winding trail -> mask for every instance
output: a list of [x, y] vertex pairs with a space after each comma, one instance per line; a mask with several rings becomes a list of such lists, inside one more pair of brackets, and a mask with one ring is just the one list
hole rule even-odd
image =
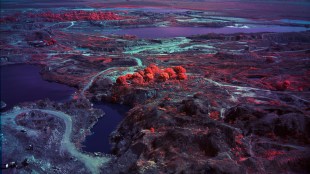
[[88, 83], [84, 86], [82, 90], [82, 94], [84, 94], [86, 90], [87, 91], [89, 89], [98, 76], [99, 76], [111, 70], [115, 69], [115, 67], [112, 67], [105, 70], [101, 71], [100, 72], [96, 74], [92, 77], [91, 78]]
[[22, 113], [26, 113], [32, 111], [41, 111], [41, 112], [49, 114], [59, 118], [63, 120], [65, 124], [65, 132], [62, 139], [61, 144], [61, 151], [65, 150], [69, 152], [69, 153], [80, 161], [85, 164], [85, 165], [91, 173], [95, 174], [99, 174], [100, 172], [100, 167], [101, 167], [108, 162], [109, 162], [110, 158], [106, 157], [93, 157], [86, 154], [80, 152], [70, 140], [70, 139], [72, 132], [72, 121], [71, 116], [63, 112], [59, 111], [52, 110], [36, 109], [26, 109], [14, 108], [13, 110], [5, 113], [2, 113], [1, 120], [1, 125], [9, 125], [13, 126], [18, 129], [26, 129], [28, 133], [29, 132], [32, 132], [32, 134], [35, 134], [35, 130], [32, 130], [22, 126], [16, 124], [15, 119], [16, 116]]
[[[121, 70], [119, 69], [122, 68], [127, 68], [127, 69], [132, 71], [136, 69], [136, 68], [143, 67], [143, 65], [142, 61], [138, 58], [133, 57], [132, 59], [136, 61], [137, 65], [138, 66], [127, 67], [112, 67], [99, 72], [93, 76], [91, 78], [88, 82], [83, 88], [81, 92], [81, 93], [84, 97], [85, 90], [86, 91], [91, 87], [93, 83], [97, 78], [103, 74], [107, 74], [113, 72]], [[126, 72], [128, 71], [123, 71]]]

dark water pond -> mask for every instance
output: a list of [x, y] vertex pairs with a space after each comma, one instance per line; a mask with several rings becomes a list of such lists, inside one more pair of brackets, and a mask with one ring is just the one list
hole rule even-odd
[[39, 73], [41, 67], [33, 65], [17, 64], [19, 65], [8, 65], [0, 67], [1, 81], [1, 101], [5, 102], [7, 106], [6, 106], [5, 110], [9, 109], [22, 102], [26, 102], [35, 101], [41, 99], [49, 98], [51, 100], [61, 102], [70, 100], [71, 95], [75, 92], [75, 88], [69, 87], [65, 85], [46, 81], [42, 79]]
[[[75, 92], [75, 89], [61, 84], [46, 81], [42, 79], [39, 73], [40, 67], [32, 65], [18, 64], [20, 65], [9, 65], [0, 67], [1, 77], [1, 101], [3, 101], [8, 105], [2, 111], [8, 110], [22, 102], [30, 102], [42, 99], [48, 98], [53, 101], [62, 102], [67, 101], [71, 99], [71, 95]], [[125, 113], [129, 110], [129, 107], [124, 105], [105, 103], [95, 103], [94, 106], [96, 108], [102, 109], [105, 113], [104, 117], [100, 118], [98, 122], [94, 126], [90, 131], [95, 132], [91, 135], [86, 137], [83, 150], [90, 152], [100, 152], [109, 153], [111, 147], [109, 143], [109, 136], [111, 132], [115, 130], [117, 126], [121, 121], [124, 117]]]
[[117, 126], [123, 119], [126, 113], [130, 108], [127, 106], [118, 104], [104, 103], [95, 103], [93, 107], [101, 109], [105, 112], [105, 115], [101, 118], [99, 120], [94, 126], [91, 130], [93, 134], [89, 136], [87, 136], [85, 142], [82, 144], [84, 145], [83, 150], [89, 152], [97, 152], [110, 153], [111, 145], [110, 147], [109, 140], [109, 135], [115, 130]]
[[193, 35], [206, 34], [211, 33], [224, 34], [243, 33], [247, 33], [270, 32], [297, 32], [310, 30], [310, 29], [303, 27], [282, 26], [262, 25], [256, 25], [254, 26], [244, 26], [236, 27], [234, 26], [218, 28], [202, 27], [160, 27], [138, 28], [131, 28], [118, 30], [114, 31], [110, 31], [110, 33], [121, 35], [127, 34], [134, 35], [135, 35], [140, 38], [153, 39], [158, 38], [177, 37], [181, 37], [181, 36], [185, 37]]

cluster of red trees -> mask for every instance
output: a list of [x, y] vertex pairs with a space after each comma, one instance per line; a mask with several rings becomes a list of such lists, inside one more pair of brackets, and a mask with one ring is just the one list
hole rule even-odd
[[[29, 18], [44, 18], [42, 19], [47, 22], [51, 22], [58, 21], [56, 22], [73, 21], [82, 21], [91, 20], [95, 21], [102, 20], [118, 20], [122, 19], [122, 17], [112, 12], [92, 11], [72, 10], [74, 11], [68, 11], [64, 12], [56, 13], [50, 11], [42, 13], [26, 13], [26, 17]], [[0, 23], [17, 22], [20, 20], [21, 14], [17, 13], [12, 15], [1, 18], [0, 19]]]
[[120, 85], [137, 84], [144, 84], [156, 81], [161, 82], [163, 82], [169, 80], [169, 79], [174, 80], [183, 80], [187, 79], [186, 70], [186, 69], [181, 66], [178, 66], [170, 68], [163, 69], [163, 70], [157, 67], [157, 66], [153, 64], [142, 70], [141, 70], [133, 74], [127, 74], [123, 76], [118, 77], [116, 81], [116, 83]]
[[220, 116], [220, 113], [217, 111], [213, 111], [209, 113], [211, 114], [208, 116], [212, 119], [217, 120], [219, 120]]
[[116, 14], [112, 12], [92, 11], [85, 11], [79, 10], [75, 10], [73, 11], [68, 11], [61, 13], [54, 13], [50, 11], [42, 13], [34, 14], [32, 13], [28, 13], [27, 16], [31, 18], [44, 18], [45, 20], [50, 22], [55, 21], [74, 21], [93, 20], [118, 20], [122, 18]]

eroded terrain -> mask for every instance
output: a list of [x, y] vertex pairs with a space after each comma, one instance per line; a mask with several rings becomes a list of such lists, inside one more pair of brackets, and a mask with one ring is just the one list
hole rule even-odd
[[[9, 167], [3, 171], [50, 173], [64, 172], [87, 173], [285, 173], [309, 173], [310, 152], [309, 148], [310, 56], [310, 43], [309, 20], [289, 21], [274, 16], [270, 18], [242, 18], [238, 16], [229, 16], [221, 11], [174, 9], [142, 9], [129, 7], [100, 8], [92, 4], [91, 8], [56, 8], [47, 10], [22, 8], [18, 9], [3, 9], [0, 28], [1, 32], [1, 66], [20, 63], [36, 64], [42, 66], [41, 75], [46, 80], [60, 83], [75, 87], [77, 91], [72, 95], [72, 100], [65, 103], [57, 103], [49, 101], [40, 101], [22, 104], [6, 112], [1, 112], [2, 144], [2, 164]], [[105, 101], [130, 105], [132, 108], [109, 139], [113, 146], [111, 155], [93, 154], [81, 151], [81, 144], [90, 133], [90, 129], [102, 115], [102, 111], [93, 108], [91, 102]], [[9, 162], [16, 161], [17, 165]]]

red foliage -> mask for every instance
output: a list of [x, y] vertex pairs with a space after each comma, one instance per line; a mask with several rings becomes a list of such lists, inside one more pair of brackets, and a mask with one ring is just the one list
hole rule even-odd
[[101, 62], [106, 64], [107, 63], [111, 63], [112, 61], [112, 59], [110, 58], [106, 58]]
[[154, 74], [159, 73], [160, 73], [160, 70], [156, 65], [152, 64], [148, 66], [152, 71]]
[[187, 79], [187, 75], [185, 73], [181, 73], [177, 75], [177, 79], [182, 80], [186, 80]]
[[127, 85], [128, 84], [126, 80], [126, 76], [121, 76], [117, 78], [116, 83], [120, 85]]
[[75, 10], [73, 11], [68, 11], [61, 13], [46, 12], [37, 14], [30, 13], [29, 12], [28, 17], [34, 18], [38, 18], [36, 17], [42, 18], [46, 21], [74, 21], [97, 20], [118, 20], [122, 18], [116, 14], [112, 12], [92, 11], [85, 11], [79, 10]]
[[209, 113], [211, 114], [208, 116], [212, 119], [217, 120], [219, 119], [220, 113], [217, 111], [213, 111]]
[[[60, 12], [58, 13], [49, 11], [41, 13], [27, 13], [25, 17], [30, 18], [41, 18], [45, 21], [49, 22], [58, 21], [84, 21], [91, 20], [95, 21], [100, 20], [119, 20], [124, 18], [112, 12], [92, 11], [73, 10], [71, 11]], [[21, 19], [19, 18], [20, 14], [15, 14], [1, 18], [0, 19], [0, 23], [15, 22], [17, 22]]]
[[282, 83], [282, 87], [285, 89], [288, 89], [291, 84], [292, 83], [288, 80], [286, 80]]
[[132, 83], [135, 84], [143, 84], [144, 82], [143, 75], [142, 77], [139, 73], [135, 73], [133, 74], [131, 80], [132, 78]]
[[186, 69], [181, 66], [177, 66], [172, 68], [174, 69], [174, 70], [177, 74], [186, 73]]
[[283, 80], [285, 81], [279, 82], [276, 84], [276, 89], [279, 90], [286, 90], [291, 86], [291, 82], [288, 80]]
[[165, 72], [164, 72], [160, 73], [160, 74], [158, 78], [160, 81], [167, 81], [169, 78], [169, 74]]
[[132, 79], [133, 75], [131, 74], [127, 74], [125, 75], [126, 79]]
[[142, 76], [146, 75], [145, 74], [143, 70], [140, 70], [138, 73]]
[[155, 130], [152, 126], [150, 129], [151, 134], [152, 133], [156, 132], [155, 131]]
[[150, 73], [147, 74], [146, 73], [144, 78], [146, 82], [149, 82], [154, 80], [154, 75]]
[[148, 67], [144, 69], [145, 74], [151, 73], [149, 74], [154, 74], [154, 73], [151, 68]]
[[171, 68], [167, 68], [163, 71], [166, 72], [169, 76], [169, 78], [174, 79], [177, 77], [176, 74], [176, 72]]
[[141, 85], [147, 83], [153, 82], [156, 80], [164, 82], [170, 79], [176, 79], [183, 80], [187, 79], [187, 75], [183, 72], [187, 72], [186, 71], [183, 67], [179, 66], [175, 67], [179, 73], [176, 73], [174, 69], [170, 68], [166, 68], [164, 71], [159, 68], [156, 65], [152, 64], [151, 65], [147, 67], [143, 70], [141, 70], [133, 74], [128, 74], [124, 76], [120, 76], [117, 80], [116, 83], [120, 85], [126, 85], [131, 82], [133, 84]]
[[79, 98], [79, 96], [78, 95], [74, 95], [73, 98], [73, 100], [78, 100]]

